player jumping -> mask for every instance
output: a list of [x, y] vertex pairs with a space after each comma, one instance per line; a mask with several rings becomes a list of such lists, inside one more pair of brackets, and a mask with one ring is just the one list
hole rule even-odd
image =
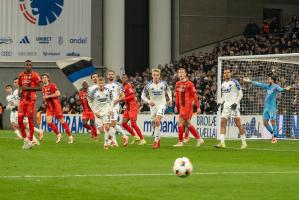
[[[118, 99], [124, 101], [126, 106], [123, 116], [122, 126], [133, 136], [133, 141], [130, 143], [132, 144], [136, 143], [139, 139], [140, 141], [138, 145], [143, 145], [147, 144], [136, 122], [139, 110], [139, 108], [135, 94], [135, 93], [132, 86], [128, 81], [128, 77], [125, 73], [122, 77], [122, 81], [125, 95], [122, 99]], [[129, 121], [131, 121], [131, 128], [128, 124]], [[135, 133], [133, 130], [133, 128], [137, 132]], [[137, 133], [138, 137], [136, 134]]]
[[109, 136], [112, 135], [112, 138], [113, 146], [117, 146], [117, 143], [115, 137], [115, 129], [114, 129], [110, 126], [111, 122], [111, 117], [113, 113], [113, 109], [112, 94], [110, 90], [106, 88], [105, 87], [105, 82], [104, 78], [100, 77], [98, 80], [98, 87], [95, 87], [91, 90], [89, 92], [88, 96], [89, 96], [88, 100], [93, 102], [90, 102], [91, 106], [92, 104], [91, 109], [92, 109], [94, 113], [96, 118], [95, 120], [97, 128], [101, 129], [101, 132], [104, 131], [104, 149], [108, 150], [109, 146]]
[[178, 130], [178, 143], [173, 146], [178, 147], [182, 147], [183, 145], [183, 135], [185, 130], [184, 125], [188, 128], [197, 141], [197, 147], [201, 147], [199, 146], [204, 143], [204, 141], [191, 123], [191, 119], [193, 114], [193, 102], [194, 102], [197, 108], [197, 112], [199, 115], [200, 111], [200, 107], [196, 92], [196, 90], [194, 84], [190, 81], [187, 78], [186, 70], [183, 68], [179, 68], [178, 70], [178, 74], [179, 80], [176, 84], [175, 88], [176, 94], [176, 100], [175, 104], [176, 106], [175, 108], [176, 112], [179, 111]]
[[56, 134], [57, 138], [56, 143], [60, 143], [62, 139], [63, 138], [56, 125], [52, 121], [54, 116], [55, 116], [63, 127], [66, 132], [68, 136], [68, 143], [71, 144], [73, 143], [73, 137], [68, 125], [65, 121], [63, 115], [63, 113], [60, 101], [58, 97], [60, 96], [60, 92], [57, 87], [55, 83], [51, 82], [50, 79], [49, 74], [43, 74], [42, 77], [43, 86], [42, 88], [43, 98], [45, 99], [47, 107], [46, 110], [46, 120], [48, 125], [53, 131]]
[[229, 117], [234, 117], [234, 121], [239, 130], [240, 135], [242, 142], [241, 149], [246, 149], [247, 147], [245, 132], [245, 131], [241, 123], [240, 114], [240, 102], [243, 96], [243, 93], [240, 85], [238, 81], [234, 79], [231, 78], [231, 73], [229, 69], [225, 69], [223, 73], [224, 81], [221, 86], [222, 96], [219, 102], [218, 101], [218, 106], [223, 105], [223, 110], [221, 114], [221, 124], [220, 139], [220, 143], [214, 146], [217, 148], [225, 148], [225, 138], [227, 122]]
[[[271, 133], [272, 137], [272, 143], [277, 143], [277, 139], [276, 138], [278, 134], [278, 128], [276, 122], [277, 104], [276, 100], [278, 92], [282, 92], [286, 90], [286, 91], [291, 89], [291, 87], [282, 88], [278, 85], [276, 83], [276, 77], [272, 75], [270, 75], [267, 79], [267, 84], [254, 81], [252, 81], [248, 78], [244, 78], [244, 82], [252, 83], [252, 85], [262, 88], [268, 91], [265, 97], [263, 113], [263, 123], [267, 130]], [[270, 120], [272, 127], [268, 124]]]
[[113, 115], [111, 119], [111, 127], [115, 129], [116, 131], [122, 135], [123, 142], [123, 146], [125, 146], [125, 148], [128, 144], [128, 137], [125, 132], [120, 125], [117, 124], [117, 123], [119, 116], [120, 105], [119, 104], [119, 100], [123, 98], [124, 96], [123, 89], [121, 84], [115, 81], [115, 72], [112, 70], [108, 70], [107, 76], [108, 82], [105, 87], [109, 89], [112, 93], [113, 103], [114, 103], [113, 110]]
[[[82, 89], [79, 91], [80, 101], [83, 108], [82, 117], [83, 127], [91, 131], [92, 137], [94, 140], [98, 140], [96, 127], [94, 123], [95, 122], [95, 118], [94, 114], [91, 109], [88, 103], [87, 97], [88, 93], [88, 84], [85, 80], [82, 84]], [[89, 125], [88, 123], [89, 120]]]
[[161, 119], [163, 118], [166, 107], [166, 94], [168, 97], [168, 105], [171, 106], [172, 104], [172, 95], [170, 90], [166, 82], [160, 80], [160, 70], [156, 68], [152, 70], [152, 78], [153, 80], [147, 83], [143, 90], [141, 98], [145, 102], [150, 106], [151, 116], [151, 117], [154, 122], [154, 132], [155, 140], [152, 146], [153, 149], [156, 149], [160, 147], [160, 127]]

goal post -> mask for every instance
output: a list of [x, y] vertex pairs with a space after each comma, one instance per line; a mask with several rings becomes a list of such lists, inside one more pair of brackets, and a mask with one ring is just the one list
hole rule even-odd
[[[231, 70], [232, 78], [239, 81], [243, 91], [243, 97], [240, 104], [241, 121], [245, 129], [247, 138], [266, 139], [271, 138], [271, 134], [266, 129], [263, 124], [262, 116], [266, 91], [267, 90], [245, 83], [243, 80], [244, 77], [249, 78], [254, 81], [266, 83], [268, 76], [272, 73], [277, 79], [276, 83], [281, 87], [292, 86], [292, 90], [278, 93], [277, 98], [277, 112], [276, 119], [278, 127], [278, 138], [299, 138], [299, 53], [293, 53], [291, 54], [276, 54], [262, 55], [236, 56], [218, 57], [217, 88], [217, 100], [221, 99], [221, 84], [223, 80], [223, 69], [228, 68]], [[229, 119], [227, 124], [226, 137], [230, 139], [235, 139], [239, 137], [239, 132], [232, 119]], [[221, 112], [219, 108], [217, 115], [217, 135], [219, 137], [220, 129]]]

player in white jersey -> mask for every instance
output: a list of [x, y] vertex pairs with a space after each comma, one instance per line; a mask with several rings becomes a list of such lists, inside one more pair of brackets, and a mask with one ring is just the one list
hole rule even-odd
[[128, 144], [128, 137], [125, 132], [120, 125], [117, 124], [119, 116], [119, 114], [120, 106], [119, 101], [124, 98], [125, 95], [124, 94], [122, 84], [119, 83], [115, 81], [115, 72], [112, 70], [108, 70], [107, 76], [108, 82], [107, 82], [105, 87], [109, 89], [112, 93], [113, 104], [113, 115], [111, 119], [111, 127], [112, 127], [118, 132], [122, 135], [123, 142], [123, 146], [125, 146], [125, 148]]
[[225, 138], [227, 122], [229, 117], [233, 117], [236, 125], [238, 127], [240, 136], [242, 141], [241, 149], [245, 149], [247, 147], [246, 140], [245, 131], [241, 123], [240, 114], [240, 102], [243, 96], [243, 93], [240, 85], [238, 81], [234, 79], [231, 78], [231, 73], [229, 69], [225, 69], [223, 73], [224, 81], [221, 86], [222, 97], [218, 103], [219, 107], [221, 104], [223, 108], [221, 115], [221, 124], [220, 139], [220, 143], [215, 146], [217, 148], [225, 148]]
[[[163, 118], [167, 102], [170, 107], [172, 104], [172, 95], [170, 90], [166, 82], [161, 80], [160, 70], [156, 68], [155, 68], [153, 69], [152, 70], [152, 81], [149, 82], [144, 88], [141, 96], [142, 100], [148, 104], [149, 104], [151, 113], [151, 117], [154, 122], [154, 130], [155, 140], [152, 146], [154, 150], [160, 147], [160, 127], [161, 119]], [[166, 100], [166, 94], [168, 97], [168, 103]]]
[[21, 139], [20, 131], [19, 131], [17, 118], [18, 114], [18, 107], [13, 94], [12, 85], [6, 85], [5, 88], [7, 95], [6, 97], [7, 103], [6, 109], [9, 109], [10, 111], [10, 122], [13, 129], [16, 135], [16, 139]]
[[105, 137], [104, 144], [104, 149], [108, 149], [109, 144], [108, 143], [109, 139], [109, 135], [112, 135], [113, 139], [112, 139], [114, 143], [118, 143], [115, 140], [115, 129], [110, 126], [111, 122], [111, 118], [113, 114], [113, 107], [112, 94], [110, 90], [106, 88], [105, 87], [105, 82], [104, 78], [100, 77], [98, 81], [97, 87], [90, 90], [88, 96], [89, 96], [88, 100], [90, 101], [92, 111], [94, 112], [96, 118], [95, 121], [97, 128], [103, 130], [105, 134], [104, 139]]
[[[18, 86], [19, 88], [18, 82], [18, 78], [15, 78], [13, 81], [13, 83], [16, 88], [13, 92], [13, 96], [15, 103], [15, 104], [18, 108], [20, 99], [19, 96], [19, 91]], [[38, 132], [39, 140], [43, 140], [43, 131], [41, 129], [34, 127], [34, 130], [37, 134]], [[26, 117], [24, 118], [24, 122], [26, 125], [26, 129], [30, 130], [29, 129], [28, 118]], [[35, 145], [39, 145], [39, 143], [37, 139], [36, 139], [34, 135], [33, 138], [33, 144]], [[15, 116], [17, 116], [13, 119], [15, 119], [17, 124], [18, 124], [18, 111], [16, 111]]]

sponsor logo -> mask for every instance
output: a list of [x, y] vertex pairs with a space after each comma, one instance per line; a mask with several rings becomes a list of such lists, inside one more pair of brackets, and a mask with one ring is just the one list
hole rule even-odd
[[36, 37], [36, 41], [40, 44], [49, 44], [51, 42], [52, 38], [53, 37]]
[[20, 44], [30, 44], [30, 42], [27, 36], [25, 36], [21, 39]]
[[32, 24], [36, 24], [39, 26], [45, 26], [50, 24], [54, 22], [58, 19], [62, 12], [64, 4], [64, 0], [19, 0], [19, 8], [26, 20]]
[[62, 53], [56, 52], [43, 52], [43, 56], [60, 56], [61, 54]]
[[70, 52], [72, 53], [67, 53], [66, 56], [79, 57], [80, 55], [80, 53], [74, 52]]
[[58, 44], [61, 45], [64, 43], [64, 39], [63, 36], [59, 36], [58, 39]]
[[87, 39], [88, 41], [87, 37], [81, 37], [77, 38], [71, 38], [69, 41], [70, 44], [87, 44]]
[[37, 56], [37, 52], [18, 52], [18, 56], [32, 56], [30, 57], [34, 56]]
[[12, 51], [2, 51], [1, 54], [1, 56], [12, 56]]
[[13, 43], [13, 39], [10, 37], [0, 37], [0, 44], [9, 44]]

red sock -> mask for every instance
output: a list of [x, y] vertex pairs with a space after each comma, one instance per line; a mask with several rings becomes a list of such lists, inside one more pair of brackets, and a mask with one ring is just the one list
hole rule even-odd
[[83, 126], [83, 127], [89, 130], [92, 130], [92, 127], [90, 125], [86, 124]]
[[34, 122], [33, 117], [28, 117], [29, 131], [30, 132], [29, 136], [29, 140], [32, 141], [33, 140], [34, 130]]
[[60, 134], [57, 127], [54, 123], [49, 123], [48, 125], [56, 135], [59, 135]]
[[22, 136], [24, 140], [27, 136], [25, 129], [25, 126], [23, 121], [24, 119], [24, 115], [18, 115], [18, 123], [20, 131], [22, 135]]
[[91, 132], [94, 137], [97, 137], [97, 130], [95, 125], [94, 125], [92, 126], [91, 127]]
[[189, 129], [191, 133], [196, 139], [200, 139], [200, 135], [199, 134], [196, 130], [192, 124], [189, 128]]
[[131, 121], [131, 125], [134, 129], [141, 140], [144, 139], [144, 138], [137, 124], [135, 123], [137, 122], [133, 122], [133, 124]]
[[122, 126], [134, 137], [136, 135], [131, 127], [126, 123], [122, 123]]
[[184, 139], [188, 139], [189, 137], [189, 129], [187, 130], [185, 129], [184, 135]]
[[178, 129], [178, 138], [179, 142], [182, 142], [183, 141], [184, 127], [185, 126], [179, 126]]
[[62, 124], [62, 125], [64, 129], [68, 136], [71, 136], [72, 134], [70, 131], [68, 124], [65, 122], [63, 123]]

